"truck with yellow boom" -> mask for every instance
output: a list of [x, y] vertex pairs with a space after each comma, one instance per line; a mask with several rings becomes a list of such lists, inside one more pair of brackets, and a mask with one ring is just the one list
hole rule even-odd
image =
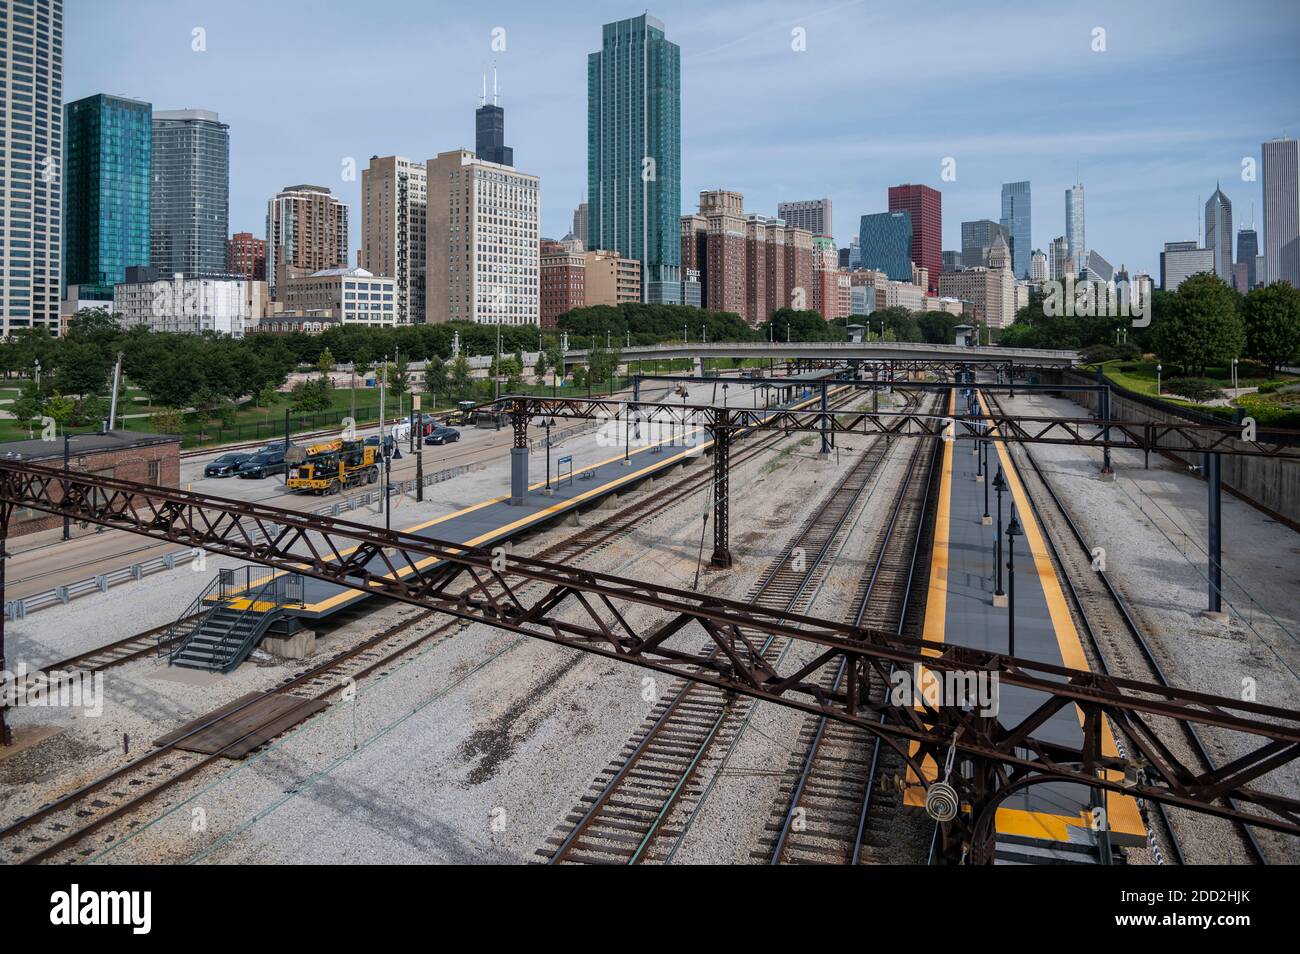
[[339, 493], [343, 489], [373, 483], [379, 478], [379, 448], [356, 440], [335, 439], [304, 448], [290, 448], [286, 455], [286, 462], [289, 466], [286, 488], [292, 492], [330, 495]]

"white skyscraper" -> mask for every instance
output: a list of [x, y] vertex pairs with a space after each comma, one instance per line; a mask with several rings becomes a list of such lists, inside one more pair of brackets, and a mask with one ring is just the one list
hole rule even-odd
[[33, 327], [56, 333], [59, 324], [62, 232], [63, 140], [62, 70], [63, 0], [11, 0], [0, 4], [0, 186], [0, 337]]
[[1293, 139], [1275, 139], [1262, 144], [1263, 239], [1264, 275], [1259, 279], [1266, 284], [1280, 280], [1300, 289], [1300, 141]]

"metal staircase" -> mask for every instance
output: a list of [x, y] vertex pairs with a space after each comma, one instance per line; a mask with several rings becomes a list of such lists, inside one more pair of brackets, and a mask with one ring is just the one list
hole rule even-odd
[[288, 608], [303, 605], [303, 578], [296, 574], [286, 574], [256, 566], [221, 570], [172, 627], [159, 636], [159, 649], [168, 653], [169, 665], [225, 673], [230, 672], [246, 658], [272, 625], [282, 618]]

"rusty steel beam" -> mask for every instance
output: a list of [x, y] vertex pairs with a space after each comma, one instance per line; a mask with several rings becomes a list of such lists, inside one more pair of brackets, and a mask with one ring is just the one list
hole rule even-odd
[[[1053, 444], [1146, 451], [1192, 452], [1300, 460], [1300, 431], [1229, 424], [1219, 425], [1027, 416], [996, 412], [969, 418], [916, 413], [854, 410], [737, 409], [732, 407], [724, 425], [734, 430], [772, 430], [790, 432], [877, 435], [955, 440], [989, 439], [1008, 443]], [[530, 419], [541, 416], [577, 419], [616, 420], [634, 412], [647, 422], [705, 427], [715, 426], [717, 408], [707, 405], [682, 405], [589, 398], [507, 397], [496, 403]]]
[[[942, 765], [951, 747], [978, 770], [952, 780], [968, 810], [953, 823], [965, 839], [986, 838], [987, 816], [1008, 786], [1043, 780], [1076, 783], [1300, 835], [1300, 802], [1251, 785], [1300, 755], [1300, 711], [1087, 672], [788, 613], [699, 593], [331, 518], [87, 474], [0, 460], [0, 501], [248, 560], [443, 612], [458, 617], [852, 724], [889, 744], [917, 778], [925, 778], [926, 762]], [[892, 669], [913, 669], [980, 677], [1042, 695], [1039, 709], [1009, 724], [946, 700], [921, 700], [901, 705], [876, 700]], [[1232, 732], [1239, 758], [1211, 773], [1186, 764], [1163, 743], [1154, 726], [1164, 719]], [[1049, 742], [1033, 734], [1055, 711], [1075, 706], [1084, 730], [1078, 746]], [[767, 636], [795, 641], [802, 648], [782, 658], [810, 661], [769, 663], [758, 650]], [[824, 689], [817, 674], [843, 662], [855, 694]], [[1134, 761], [1103, 753], [1098, 743], [1104, 723], [1123, 740]], [[981, 842], [970, 850], [981, 858], [989, 847]], [[682, 644], [703, 634], [703, 648]]]

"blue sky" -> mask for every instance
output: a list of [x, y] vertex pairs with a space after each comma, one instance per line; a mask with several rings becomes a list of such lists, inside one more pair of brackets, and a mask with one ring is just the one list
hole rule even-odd
[[[650, 6], [682, 51], [683, 211], [693, 210], [701, 189], [726, 188], [744, 192], [748, 211], [774, 214], [779, 200], [829, 196], [834, 202], [834, 237], [847, 245], [861, 214], [884, 210], [888, 185], [921, 181], [943, 191], [944, 248], [958, 248], [961, 220], [1000, 217], [1000, 183], [1028, 178], [1033, 184], [1033, 244], [1041, 249], [1064, 230], [1064, 191], [1078, 175], [1086, 187], [1088, 243], [1115, 264], [1155, 273], [1161, 242], [1195, 238], [1201, 206], [1219, 181], [1233, 203], [1236, 227], [1260, 215], [1259, 182], [1242, 182], [1242, 162], [1269, 137], [1300, 134], [1300, 5], [1293, 0], [929, 3], [828, 0], [747, 3], [694, 1]], [[586, 54], [599, 47], [601, 23], [642, 13], [643, 7], [611, 2], [481, 2], [473, 6], [412, 0], [68, 0], [65, 4], [65, 97], [70, 100], [101, 91], [145, 99], [158, 108], [215, 109], [231, 127], [231, 230], [263, 233], [267, 199], [286, 184], [325, 184], [352, 206], [352, 246], [359, 232], [359, 181], [343, 181], [344, 161], [394, 153], [421, 160], [472, 142], [482, 70], [498, 63], [508, 135], [519, 169], [542, 177], [543, 235], [563, 236], [586, 187]], [[940, 181], [944, 157], [956, 159], [956, 181]], [[490, 49], [495, 27], [505, 28], [506, 51]], [[1106, 51], [1093, 52], [1093, 30], [1105, 29]], [[192, 50], [193, 29], [205, 30], [206, 51]], [[794, 28], [805, 30], [806, 50], [792, 50]]]

